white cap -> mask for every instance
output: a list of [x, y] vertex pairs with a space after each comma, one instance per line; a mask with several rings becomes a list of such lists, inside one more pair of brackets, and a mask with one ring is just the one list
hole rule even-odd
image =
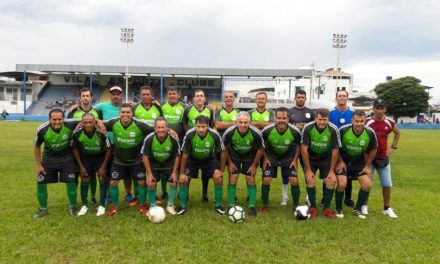
[[122, 93], [123, 92], [121, 88], [118, 86], [115, 86], [111, 87], [109, 91], [111, 92], [116, 90], [121, 92]]

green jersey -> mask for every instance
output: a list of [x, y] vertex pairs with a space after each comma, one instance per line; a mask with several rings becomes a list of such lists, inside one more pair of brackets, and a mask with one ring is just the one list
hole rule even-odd
[[95, 129], [91, 135], [85, 132], [83, 128], [74, 131], [72, 137], [72, 141], [71, 145], [78, 148], [82, 154], [89, 155], [98, 155], [102, 154], [107, 151], [108, 148], [110, 148], [110, 142], [106, 134], [99, 129]]
[[146, 123], [136, 119], [133, 119], [131, 123], [126, 127], [123, 126], [119, 118], [115, 118], [103, 123], [108, 131], [112, 131], [114, 136], [113, 162], [120, 165], [130, 165], [142, 162], [140, 151], [142, 147], [143, 139], [144, 141], [145, 136], [154, 131], [154, 128]]
[[184, 135], [184, 130], [182, 122], [183, 112], [184, 114], [185, 109], [183, 104], [179, 102], [177, 104], [173, 105], [171, 105], [168, 101], [161, 106], [162, 113], [164, 118], [167, 120], [169, 128], [173, 129], [179, 136], [180, 140], [182, 140]]
[[239, 131], [237, 125], [234, 125], [226, 130], [223, 135], [222, 142], [223, 140], [224, 145], [227, 150], [229, 155], [232, 160], [239, 160], [243, 162], [250, 162], [254, 160], [256, 153], [260, 148], [264, 148], [264, 144], [261, 133], [259, 129], [253, 126], [249, 126], [248, 130], [242, 135]]
[[209, 127], [213, 128], [213, 111], [207, 107], [206, 106], [200, 111], [193, 105], [192, 105], [185, 109], [182, 120], [183, 123], [188, 125], [188, 128], [194, 128], [195, 126], [195, 120], [199, 115], [203, 115], [208, 117], [209, 121]]
[[276, 166], [289, 167], [293, 159], [296, 151], [296, 147], [299, 147], [301, 142], [301, 133], [299, 129], [289, 123], [287, 129], [283, 132], [279, 131], [275, 124], [270, 125], [265, 127], [262, 131], [262, 136], [264, 141], [266, 154], [272, 166]]
[[70, 112], [69, 113], [67, 117], [68, 118], [78, 119], [82, 119], [82, 117], [85, 113], [89, 113], [93, 115], [96, 118], [100, 120], [102, 120], [103, 116], [102, 115], [102, 111], [97, 109], [91, 108], [90, 110], [86, 111], [81, 108], [81, 106], [78, 107], [78, 108]]
[[206, 135], [203, 137], [199, 136], [195, 129], [190, 129], [186, 134], [183, 141], [182, 152], [185, 153], [190, 153], [190, 161], [207, 164], [213, 159], [219, 160], [220, 157], [220, 153], [224, 150], [224, 146], [219, 134], [213, 129], [209, 128]]
[[65, 161], [72, 160], [71, 150], [70, 147], [70, 143], [73, 131], [80, 121], [77, 120], [65, 120], [60, 130], [58, 131], [53, 130], [51, 126], [49, 121], [44, 123], [37, 129], [35, 137], [34, 144], [36, 147], [40, 147], [44, 142], [44, 149], [42, 159], [42, 161], [48, 162], [52, 162], [56, 163]]
[[274, 111], [269, 109], [265, 109], [265, 111], [261, 113], [256, 109], [253, 109], [247, 112], [249, 113], [251, 118], [251, 122], [261, 123], [268, 122], [275, 122], [275, 113]]
[[144, 121], [150, 125], [150, 126], [154, 126], [155, 125], [155, 121], [158, 117], [162, 116], [162, 111], [160, 108], [153, 104], [151, 104], [150, 108], [147, 109], [142, 103], [140, 103], [134, 107], [134, 117], [135, 117], [140, 120]]
[[[238, 115], [238, 114], [240, 110], [233, 108], [229, 113], [224, 107], [221, 109], [216, 111], [215, 114], [215, 118], [213, 118], [217, 121], [226, 122], [236, 122]], [[226, 129], [217, 129], [217, 130], [221, 136], [222, 136]]]
[[363, 131], [358, 135], [356, 135], [353, 129], [351, 124], [343, 126], [339, 129], [341, 140], [342, 145], [340, 150], [340, 154], [347, 167], [348, 170], [357, 169], [361, 169], [364, 165], [364, 154], [371, 150], [377, 149], [378, 143], [374, 131], [369, 127], [364, 127]]
[[171, 169], [174, 167], [174, 163], [177, 156], [180, 156], [180, 147], [178, 141], [172, 137], [168, 134], [165, 139], [161, 142], [155, 133], [151, 133], [145, 138], [142, 149], [141, 148], [141, 153], [149, 158], [151, 169]]
[[317, 126], [314, 121], [309, 123], [304, 127], [303, 131], [302, 140], [302, 144], [308, 146], [309, 159], [311, 163], [328, 163], [331, 161], [331, 157], [332, 149], [339, 149], [341, 145], [339, 132], [336, 126], [331, 123], [328, 124], [323, 130], [319, 130]]

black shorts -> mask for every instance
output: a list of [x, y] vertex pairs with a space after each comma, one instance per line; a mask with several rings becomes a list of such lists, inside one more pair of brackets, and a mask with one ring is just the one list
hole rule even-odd
[[153, 168], [151, 169], [153, 177], [157, 183], [157, 181], [160, 181], [161, 177], [161, 175], [166, 175], [168, 182], [173, 183], [174, 183], [171, 177], [172, 171], [173, 173], [173, 168], [157, 169], [153, 169]]
[[247, 176], [250, 176], [251, 174], [247, 172], [252, 164], [253, 161], [248, 161], [232, 160], [232, 161], [236, 168], [232, 172], [232, 174], [243, 174]]
[[217, 160], [213, 160], [207, 164], [203, 164], [191, 162], [188, 163], [185, 169], [185, 174], [186, 176], [190, 176], [192, 178], [198, 178], [198, 174], [199, 168], [202, 172], [202, 178], [212, 178], [214, 173], [216, 169], [220, 169], [220, 164]]
[[[281, 172], [282, 178], [298, 177], [297, 176], [297, 172], [294, 168], [288, 167], [281, 167]], [[277, 177], [277, 166], [268, 166], [263, 172], [263, 178], [266, 177], [278, 178]]]
[[42, 165], [46, 173], [47, 174], [41, 174], [37, 175], [37, 184], [44, 184], [61, 182], [64, 183], [76, 183], [77, 178], [78, 174], [78, 169], [73, 160], [66, 161], [53, 163], [51, 162], [42, 162]]
[[89, 177], [94, 177], [98, 172], [104, 160], [104, 155], [83, 155], [81, 158], [83, 164]]
[[347, 176], [347, 178], [355, 180], [360, 176], [366, 175], [366, 173], [359, 174], [362, 172], [362, 169], [358, 169], [356, 170], [343, 170], [335, 175], [340, 176]]
[[311, 166], [311, 170], [315, 175], [318, 170], [319, 170], [320, 174], [319, 178], [322, 179], [328, 178], [327, 177], [330, 171], [330, 163], [323, 163], [318, 164], [312, 163], [309, 165]]
[[132, 178], [136, 180], [145, 180], [146, 176], [145, 168], [142, 162], [137, 163], [129, 165], [124, 165], [113, 163], [111, 167], [111, 175], [110, 179], [112, 180], [116, 180], [127, 179]]

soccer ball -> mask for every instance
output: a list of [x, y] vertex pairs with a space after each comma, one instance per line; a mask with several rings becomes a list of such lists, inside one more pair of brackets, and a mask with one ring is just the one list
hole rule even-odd
[[228, 211], [228, 216], [230, 220], [234, 223], [242, 222], [245, 218], [245, 212], [243, 208], [239, 206], [233, 206], [235, 207], [231, 207]]
[[151, 206], [148, 212], [148, 218], [150, 222], [155, 223], [159, 223], [163, 222], [166, 216], [165, 211], [162, 207], [158, 206], [153, 206], [152, 208]]
[[306, 220], [310, 218], [310, 210], [308, 206], [307, 205], [304, 205], [296, 207], [295, 212], [294, 210], [294, 215], [297, 220]]

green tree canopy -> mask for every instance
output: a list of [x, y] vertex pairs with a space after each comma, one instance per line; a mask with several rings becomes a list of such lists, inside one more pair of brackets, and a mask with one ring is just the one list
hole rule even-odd
[[429, 104], [428, 105], [429, 95], [424, 86], [420, 84], [420, 80], [411, 76], [407, 76], [376, 85], [374, 90], [378, 98], [383, 99], [387, 105], [388, 113], [391, 114], [396, 122], [398, 117], [406, 116], [413, 117], [423, 112], [427, 111]]

